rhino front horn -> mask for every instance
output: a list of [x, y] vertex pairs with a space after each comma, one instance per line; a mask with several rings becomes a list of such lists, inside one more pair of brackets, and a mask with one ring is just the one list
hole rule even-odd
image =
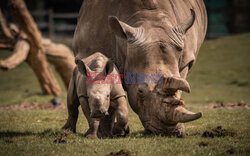
[[179, 122], [183, 123], [193, 121], [198, 119], [202, 117], [202, 112], [194, 113], [185, 109], [184, 107], [180, 106], [176, 108], [174, 114], [174, 118], [173, 118], [175, 122]]

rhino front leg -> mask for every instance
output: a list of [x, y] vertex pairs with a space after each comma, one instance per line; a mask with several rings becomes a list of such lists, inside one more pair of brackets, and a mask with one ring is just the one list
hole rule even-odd
[[124, 96], [119, 98], [115, 101], [117, 107], [116, 108], [116, 115], [117, 121], [114, 125], [113, 130], [113, 135], [120, 136], [126, 136], [129, 132], [129, 126], [127, 125], [128, 119], [128, 114], [127, 101], [125, 97]]
[[97, 134], [100, 123], [100, 121], [96, 119], [90, 117], [90, 110], [87, 99], [85, 98], [80, 98], [80, 102], [81, 104], [82, 110], [87, 120], [89, 125], [89, 129], [87, 131], [84, 135], [85, 137], [90, 138], [98, 138]]
[[114, 124], [115, 116], [115, 112], [113, 108], [111, 106], [109, 109], [109, 115], [106, 116], [100, 120], [100, 125], [98, 131], [98, 137], [100, 138], [113, 137], [112, 135], [112, 131]]
[[91, 119], [90, 119], [89, 123], [89, 127], [88, 131], [83, 135], [87, 138], [90, 138], [95, 139], [93, 138], [98, 138], [97, 134], [100, 122], [100, 121], [93, 118]]
[[79, 112], [78, 109], [78, 108], [80, 104], [75, 90], [74, 77], [75, 76], [73, 76], [70, 82], [69, 88], [68, 89], [67, 102], [68, 114], [68, 118], [66, 124], [61, 128], [63, 129], [67, 129], [73, 131], [75, 134], [76, 130], [76, 125], [78, 117]]

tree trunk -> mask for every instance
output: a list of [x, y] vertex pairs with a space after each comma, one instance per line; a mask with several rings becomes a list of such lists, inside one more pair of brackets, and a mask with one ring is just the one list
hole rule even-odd
[[38, 78], [39, 81], [43, 91], [48, 94], [51, 95], [56, 95], [58, 96], [62, 94], [61, 90], [52, 72], [49, 68], [46, 58], [44, 49], [42, 45], [42, 38], [40, 33], [33, 19], [27, 9], [25, 4], [23, 0], [11, 0], [10, 7], [12, 10], [14, 17], [16, 20], [21, 30], [26, 34], [31, 45], [30, 52], [27, 60], [33, 70]]

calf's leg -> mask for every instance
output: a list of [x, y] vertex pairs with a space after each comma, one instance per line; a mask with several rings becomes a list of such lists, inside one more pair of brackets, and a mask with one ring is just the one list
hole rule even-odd
[[113, 131], [113, 135], [120, 136], [126, 136], [129, 132], [129, 126], [127, 125], [128, 119], [128, 112], [127, 101], [125, 97], [124, 96], [119, 98], [114, 101], [116, 106], [116, 115], [117, 121], [114, 125]]
[[99, 138], [112, 137], [112, 129], [114, 125], [115, 115], [114, 109], [111, 106], [109, 109], [109, 115], [106, 116], [100, 120], [100, 125], [98, 131], [98, 136]]
[[87, 120], [89, 125], [89, 129], [87, 131], [84, 135], [85, 137], [90, 138], [98, 138], [97, 134], [100, 122], [100, 121], [94, 118], [91, 118], [90, 115], [90, 110], [87, 99], [85, 98], [81, 98], [80, 101], [82, 109], [83, 112]]

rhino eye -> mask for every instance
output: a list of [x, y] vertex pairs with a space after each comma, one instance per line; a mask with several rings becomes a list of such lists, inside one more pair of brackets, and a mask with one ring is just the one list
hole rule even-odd
[[161, 51], [164, 53], [166, 53], [166, 49], [164, 45], [160, 44], [159, 46]]
[[139, 94], [143, 94], [143, 90], [142, 89], [138, 89], [138, 92]]
[[108, 99], [110, 95], [107, 95], [107, 97]]

